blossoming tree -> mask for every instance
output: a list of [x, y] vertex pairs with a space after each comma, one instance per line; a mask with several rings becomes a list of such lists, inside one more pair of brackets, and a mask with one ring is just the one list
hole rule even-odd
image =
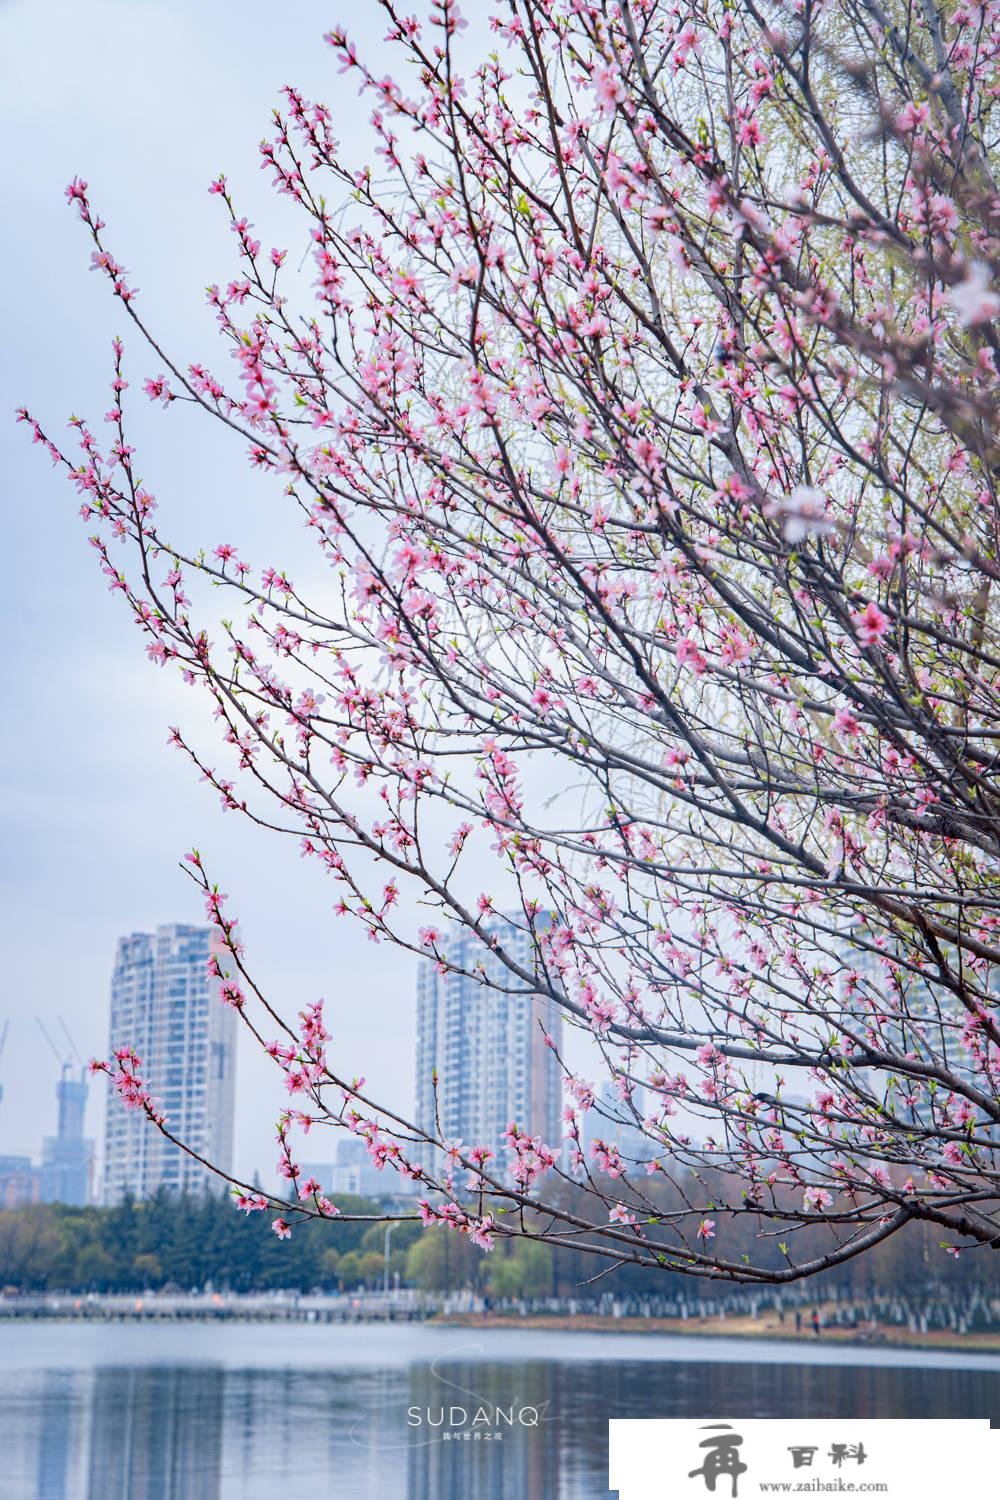
[[[116, 342], [108, 437], [73, 419], [80, 452], [65, 453], [31, 414], [21, 414], [79, 491], [101, 568], [140, 624], [151, 659], [208, 691], [225, 746], [217, 767], [181, 728], [172, 732], [230, 809], [293, 837], [335, 886], [338, 912], [446, 968], [449, 923], [495, 948], [511, 992], [549, 996], [615, 1083], [613, 1108], [564, 1053], [566, 1143], [535, 1138], [513, 1120], [504, 1149], [453, 1141], [367, 1093], [328, 1035], [319, 1003], [295, 1017], [257, 987], [214, 876], [195, 854], [190, 864], [224, 944], [218, 988], [284, 1074], [292, 1098], [279, 1127], [286, 1199], [235, 1186], [241, 1206], [276, 1209], [275, 1231], [338, 1211], [296, 1167], [299, 1131], [318, 1121], [361, 1134], [376, 1165], [420, 1182], [422, 1214], [485, 1245], [517, 1233], [590, 1248], [604, 1267], [626, 1262], [732, 1279], [792, 1280], [852, 1257], [918, 1219], [940, 1227], [945, 1248], [999, 1246], [1000, 678], [997, 392], [996, 0], [940, 7], [931, 0], [498, 0], [492, 55], [475, 59], [454, 0], [433, 0], [420, 21], [381, 0], [399, 69], [378, 77], [339, 28], [327, 38], [342, 73], [371, 101], [378, 170], [349, 159], [335, 140], [336, 114], [288, 89], [262, 164], [308, 222], [314, 276], [307, 292], [254, 233], [222, 176], [210, 185], [234, 232], [238, 272], [209, 294], [230, 360], [225, 375], [185, 361], [150, 328], [81, 179], [67, 189], [112, 288], [144, 343], [153, 401], [195, 404], [270, 476], [292, 526], [307, 520], [331, 579], [316, 598], [212, 536], [185, 548], [142, 483], [128, 435], [123, 348]], [[170, 1132], [126, 1039], [105, 1067], [124, 1098]], [[603, 1119], [586, 1154], [581, 1123], [591, 1109], [643, 1132], [647, 1150], [623, 1154]], [[534, 938], [528, 967], [486, 929], [510, 907]], [[224, 624], [198, 590], [205, 579], [229, 599]]]

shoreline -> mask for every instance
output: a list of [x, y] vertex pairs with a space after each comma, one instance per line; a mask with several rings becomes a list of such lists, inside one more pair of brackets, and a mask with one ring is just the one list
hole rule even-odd
[[755, 1340], [812, 1348], [832, 1345], [862, 1348], [906, 1348], [945, 1352], [1000, 1353], [1000, 1330], [958, 1335], [947, 1329], [920, 1334], [897, 1326], [878, 1325], [870, 1329], [823, 1326], [819, 1337], [804, 1323], [799, 1333], [789, 1317], [783, 1325], [774, 1313], [754, 1319], [749, 1317], [670, 1319], [629, 1317], [612, 1318], [589, 1314], [564, 1315], [495, 1313], [471, 1314], [437, 1314], [425, 1320], [430, 1326], [593, 1333]]
[[88, 1304], [84, 1299], [40, 1309], [0, 1309], [0, 1325], [48, 1324], [106, 1326], [110, 1324], [157, 1326], [225, 1325], [229, 1326], [420, 1327], [485, 1331], [596, 1335], [717, 1341], [756, 1342], [819, 1353], [825, 1348], [938, 1352], [1000, 1355], [1000, 1329], [960, 1334], [945, 1328], [923, 1333], [895, 1325], [874, 1324], [840, 1328], [829, 1321], [835, 1314], [835, 1304], [818, 1304], [822, 1330], [816, 1336], [804, 1312], [801, 1331], [795, 1330], [794, 1315], [786, 1312], [784, 1323], [771, 1309], [757, 1316], [741, 1315], [677, 1318], [605, 1315], [594, 1313], [519, 1313], [508, 1311], [464, 1311], [424, 1313], [413, 1308], [385, 1312], [345, 1305], [335, 1311], [315, 1309], [308, 1301], [251, 1306], [227, 1306], [221, 1298], [181, 1309], [160, 1305], [152, 1298], [123, 1299], [115, 1306]]

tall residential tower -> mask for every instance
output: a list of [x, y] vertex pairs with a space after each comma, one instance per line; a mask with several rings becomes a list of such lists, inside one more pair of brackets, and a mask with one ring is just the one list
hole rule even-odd
[[[483, 943], [464, 930], [456, 929], [445, 941], [448, 964], [466, 973], [441, 973], [434, 961], [423, 960], [417, 976], [416, 1124], [433, 1133], [435, 1114], [434, 1072], [437, 1076], [437, 1105], [443, 1139], [489, 1145], [504, 1163], [503, 1132], [512, 1121], [558, 1151], [560, 1139], [561, 1071], [554, 1051], [544, 1043], [545, 1032], [560, 1046], [562, 1012], [543, 995], [506, 992], [474, 977], [479, 970], [494, 984], [516, 992], [524, 987]], [[532, 933], [506, 918], [498, 918], [485, 929], [529, 972], [535, 968]], [[427, 1150], [420, 1159], [429, 1167]]]
[[[173, 924], [158, 927], [154, 934], [138, 933], [119, 939], [111, 985], [110, 1047], [133, 1046], [142, 1061], [142, 1076], [167, 1117], [168, 1129], [194, 1151], [225, 1171], [231, 1167], [233, 1153], [236, 1014], [219, 1001], [207, 968], [210, 956], [220, 948], [216, 928]], [[125, 1109], [115, 1097], [108, 1101], [105, 1141], [103, 1195], [106, 1204], [118, 1203], [126, 1191], [142, 1199], [162, 1188], [197, 1193], [218, 1180], [195, 1160], [169, 1142], [137, 1111]]]

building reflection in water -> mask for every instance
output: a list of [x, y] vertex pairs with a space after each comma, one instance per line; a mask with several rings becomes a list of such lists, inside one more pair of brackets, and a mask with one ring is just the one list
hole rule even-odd
[[223, 1371], [212, 1366], [154, 1367], [106, 1367], [96, 1370], [91, 1407], [87, 1500], [218, 1500], [221, 1480], [223, 1432]]
[[45, 1371], [38, 1400], [38, 1427], [37, 1492], [38, 1500], [69, 1500], [70, 1463], [78, 1457], [79, 1424], [77, 1418], [80, 1410], [82, 1377], [78, 1372], [62, 1370]]
[[[293, 1500], [468, 1500], [603, 1500], [607, 1495], [607, 1421], [616, 1416], [769, 1416], [992, 1416], [1000, 1409], [1000, 1372], [975, 1369], [835, 1365], [791, 1366], [772, 1359], [727, 1363], [695, 1358], [670, 1361], [570, 1357], [517, 1361], [474, 1358], [459, 1343], [431, 1363], [424, 1352], [408, 1364], [363, 1363], [336, 1331], [331, 1334], [327, 1364], [296, 1366], [297, 1348], [286, 1344], [271, 1365], [78, 1365], [75, 1369], [0, 1368], [1, 1500], [271, 1500], [282, 1494]], [[458, 1436], [472, 1430], [503, 1433], [501, 1439]], [[574, 1335], [570, 1353], [586, 1351], [586, 1337]], [[480, 1407], [490, 1420], [470, 1426]], [[420, 1414], [420, 1426], [407, 1423], [410, 1409]]]
[[561, 1494], [559, 1412], [553, 1409], [553, 1366], [543, 1361], [519, 1365], [453, 1360], [411, 1366], [408, 1409], [420, 1414], [420, 1425], [408, 1426], [407, 1500], [465, 1500], [471, 1495], [483, 1500], [551, 1500]]

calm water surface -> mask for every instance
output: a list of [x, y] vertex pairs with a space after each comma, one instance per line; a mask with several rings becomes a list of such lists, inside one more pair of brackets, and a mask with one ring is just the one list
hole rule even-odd
[[[295, 1500], [607, 1500], [607, 1420], [614, 1416], [763, 1417], [769, 1416], [1000, 1417], [1000, 1358], [695, 1338], [392, 1326], [241, 1325], [227, 1326], [0, 1324], [0, 1496], [5, 1500]], [[479, 1407], [488, 1408], [495, 1438], [460, 1438]]]

